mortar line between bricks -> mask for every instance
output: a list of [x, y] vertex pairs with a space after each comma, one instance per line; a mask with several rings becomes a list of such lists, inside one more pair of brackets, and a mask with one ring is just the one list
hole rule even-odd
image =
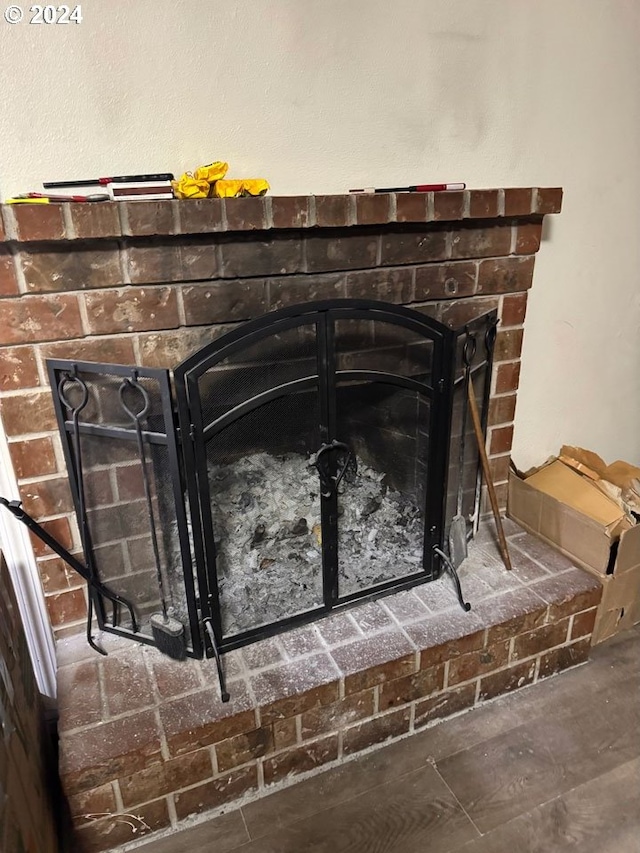
[[537, 212], [541, 205], [540, 188], [536, 187], [532, 187], [532, 213]]
[[129, 251], [128, 242], [124, 239], [117, 240], [118, 246], [118, 255], [121, 278], [121, 283], [114, 286], [131, 285]]
[[228, 232], [228, 220], [226, 206], [227, 198], [221, 199], [220, 212], [220, 218], [221, 226], [218, 233], [224, 233]]
[[9, 205], [3, 204], [0, 212], [0, 216], [4, 224], [4, 228], [6, 239], [5, 243], [18, 240], [17, 231], [17, 225], [14, 213], [13, 206]]
[[38, 485], [39, 483], [50, 482], [56, 479], [65, 479], [68, 483], [68, 477], [66, 472], [54, 472], [52, 473], [17, 478], [20, 485], [28, 486], [33, 485]]
[[209, 747], [210, 758], [213, 771], [213, 777], [215, 778], [219, 776], [220, 774], [217, 757], [216, 748], [215, 749], [216, 744], [212, 743]]
[[267, 195], [263, 199], [264, 218], [265, 226], [265, 230], [273, 230], [273, 216], [272, 197]]
[[174, 792], [171, 792], [164, 797], [166, 803], [168, 815], [169, 815], [170, 825], [173, 830], [177, 830], [179, 827], [179, 821], [175, 807]]
[[140, 339], [140, 333], [136, 333], [131, 335], [131, 341], [134, 354], [135, 363], [139, 365], [142, 363], [142, 347]]
[[414, 266], [410, 268], [410, 290], [409, 305], [417, 301], [416, 294], [416, 284], [417, 268], [418, 267]]
[[[214, 251], [216, 266], [219, 274], [208, 281], [225, 280], [224, 271], [225, 273], [224, 255], [222, 249], [222, 242], [218, 238], [214, 245]], [[226, 211], [223, 204], [222, 211], [222, 218], [226, 223]], [[240, 280], [244, 277], [235, 276], [236, 280]], [[256, 276], [254, 277], [246, 277], [249, 278], [260, 278], [260, 276]]]
[[170, 203], [170, 207], [172, 216], [172, 227], [174, 235], [182, 235], [181, 221], [181, 217], [180, 213], [181, 209], [181, 205], [179, 204], [179, 200], [175, 199]]
[[410, 710], [409, 723], [409, 734], [415, 734], [415, 723], [417, 704], [417, 700], [413, 700], [409, 705]]
[[71, 205], [67, 204], [61, 205], [64, 230], [67, 239], [72, 240], [78, 240], [77, 233], [71, 213]]
[[308, 197], [308, 221], [307, 228], [315, 228], [317, 222], [316, 199], [315, 195], [313, 195]]
[[389, 224], [397, 223], [397, 194], [393, 193], [389, 196], [388, 221]]
[[477, 708], [480, 703], [480, 684], [481, 680], [479, 676], [476, 679], [476, 688], [475, 692], [474, 701], [472, 708]]
[[349, 194], [346, 199], [346, 228], [357, 225], [357, 217], [356, 198], [355, 194]]
[[76, 294], [76, 300], [78, 305], [79, 313], [81, 320], [81, 325], [83, 334], [82, 337], [86, 337], [92, 335], [92, 334], [85, 297], [80, 298], [80, 294]]
[[518, 257], [520, 257], [516, 255], [517, 245], [517, 239], [518, 229], [517, 220], [512, 220], [511, 227], [511, 235], [510, 244], [509, 255]]
[[179, 328], [188, 326], [187, 325], [183, 294], [184, 286], [179, 284], [176, 288], [176, 297], [177, 311], [179, 322]]
[[[109, 710], [107, 700], [107, 695], [104, 672], [100, 660], [96, 661], [97, 668], [99, 695], [100, 699], [101, 715], [102, 720], [105, 720], [109, 719]], [[93, 723], [84, 728], [90, 729], [95, 727], [97, 723]]]
[[[376, 244], [376, 259], [374, 269], [382, 267], [382, 235], [378, 234], [375, 236]], [[355, 195], [354, 197], [354, 203], [355, 201]], [[385, 263], [385, 267], [387, 266]]]
[[18, 298], [29, 293], [25, 274], [22, 265], [21, 251], [16, 246], [9, 244], [7, 248], [12, 259], [19, 293]]
[[429, 224], [435, 221], [435, 193], [431, 191], [426, 193], [426, 219]]
[[121, 814], [125, 812], [122, 795], [118, 779], [112, 779], [109, 784], [112, 786], [116, 808]]
[[535, 666], [533, 679], [532, 684], [538, 684], [541, 663], [542, 657], [542, 653], [537, 657]]
[[[315, 275], [315, 273], [310, 273], [308, 269], [308, 240], [303, 238], [300, 241], [300, 273], [303, 275]], [[271, 303], [267, 303], [268, 305]]]
[[35, 393], [50, 392], [50, 388], [47, 384], [44, 388], [42, 385], [29, 388], [8, 389], [0, 392], [0, 398], [5, 399], [19, 397], [27, 393]]
[[501, 322], [500, 327], [500, 331], [507, 331], [512, 332], [510, 331], [524, 330], [524, 323], [512, 324], [503, 326]]
[[[264, 756], [260, 756], [256, 761], [256, 773], [257, 791], [265, 791], [267, 786], [266, 786], [264, 774]], [[243, 765], [246, 766], [250, 766], [251, 762], [249, 765]]]
[[45, 362], [45, 357], [43, 354], [41, 346], [37, 345], [34, 345], [34, 356], [39, 377], [41, 384], [39, 387], [49, 387], [49, 382]]
[[62, 446], [62, 442], [59, 434], [52, 433], [48, 435], [51, 438], [54, 457], [56, 464], [56, 470], [61, 473], [67, 473], [66, 463]]
[[445, 259], [444, 257], [445, 262], [452, 262], [464, 259], [452, 258], [453, 248], [453, 231], [454, 230], [450, 229], [445, 232], [445, 253], [444, 251]]

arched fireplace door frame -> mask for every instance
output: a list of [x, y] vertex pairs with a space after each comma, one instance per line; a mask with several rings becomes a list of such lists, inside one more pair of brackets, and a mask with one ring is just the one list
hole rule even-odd
[[[343, 299], [300, 304], [270, 313], [246, 323], [206, 345], [173, 369], [192, 530], [194, 555], [200, 593], [199, 609], [221, 653], [308, 621], [337, 608], [436, 579], [444, 569], [445, 522], [453, 394], [456, 381], [456, 357], [458, 336], [478, 324], [478, 329], [495, 328], [495, 311], [456, 331], [423, 314], [407, 308], [373, 300]], [[429, 400], [429, 416], [426, 473], [423, 560], [419, 571], [343, 597], [338, 591], [337, 488], [325, 488], [321, 501], [323, 605], [232, 636], [223, 636], [221, 606], [216, 565], [215, 533], [207, 463], [207, 444], [229, 424], [271, 400], [316, 386], [319, 394], [319, 433], [321, 440], [317, 451], [328, 450], [334, 483], [340, 464], [332, 448], [343, 440], [336, 427], [336, 383], [362, 380], [384, 383], [416, 391]], [[227, 358], [239, 355], [244, 349], [278, 334], [303, 326], [315, 327], [317, 369], [312, 373], [259, 391], [208, 422], [204, 416], [201, 382], [206, 373]], [[372, 369], [345, 370], [336, 368], [335, 333], [336, 321], [367, 320], [393, 324], [431, 342], [432, 360], [428, 382], [400, 374]], [[481, 367], [490, 370], [490, 351]]]

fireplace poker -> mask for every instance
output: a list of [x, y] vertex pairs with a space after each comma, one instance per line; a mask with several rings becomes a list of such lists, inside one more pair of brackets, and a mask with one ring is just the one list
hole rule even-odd
[[507, 570], [512, 570], [512, 566], [506, 538], [504, 532], [493, 481], [490, 470], [480, 418], [471, 375], [469, 375], [468, 397], [471, 415], [486, 484], [496, 525], [502, 559]]
[[[113, 611], [113, 623], [115, 628], [116, 622], [117, 606], [124, 606], [128, 611], [131, 619], [133, 632], [137, 633], [138, 628], [132, 605], [128, 600], [113, 592], [100, 581], [96, 576], [91, 574], [90, 570], [66, 549], [23, 509], [19, 500], [8, 500], [0, 495], [0, 504], [4, 506], [45, 544], [60, 557], [87, 582], [90, 592], [96, 593], [112, 603]], [[96, 644], [91, 634], [91, 614], [90, 612], [87, 624], [87, 640], [90, 646], [103, 655], [108, 654]]]
[[[184, 625], [179, 620], [169, 616], [158, 543], [151, 491], [147, 469], [142, 428], [142, 422], [149, 412], [150, 402], [148, 392], [138, 380], [137, 373], [134, 369], [132, 378], [125, 378], [119, 388], [119, 395], [122, 408], [133, 421], [135, 428], [139, 459], [142, 471], [143, 486], [146, 500], [153, 554], [162, 610], [150, 616], [150, 625], [154, 641], [159, 651], [176, 660], [183, 660], [186, 656], [186, 639]], [[128, 388], [137, 391], [141, 396], [142, 407], [136, 412], [128, 406], [125, 400], [125, 393]]]

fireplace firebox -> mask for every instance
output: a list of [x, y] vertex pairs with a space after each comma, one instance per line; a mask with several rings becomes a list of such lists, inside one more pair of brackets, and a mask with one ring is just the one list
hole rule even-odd
[[[419, 311], [371, 300], [342, 299], [297, 305], [261, 316], [210, 342], [172, 370], [53, 359], [47, 363], [85, 557], [84, 565], [55, 542], [48, 542], [88, 580], [90, 604], [87, 638], [99, 649], [90, 629], [94, 611], [100, 629], [153, 645], [150, 615], [161, 611], [184, 626], [189, 657], [215, 656], [225, 696], [220, 654], [362, 600], [430, 581], [449, 570], [461, 604], [468, 610], [446, 545], [453, 515], [465, 517], [468, 539], [474, 535], [480, 514], [481, 480], [478, 452], [467, 411], [469, 378], [486, 424], [497, 311], [482, 314], [453, 330]], [[14, 514], [30, 521], [16, 504]]]

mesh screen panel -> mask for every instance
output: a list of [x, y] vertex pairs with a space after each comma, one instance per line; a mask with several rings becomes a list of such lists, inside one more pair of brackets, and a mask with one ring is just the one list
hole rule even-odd
[[345, 477], [340, 488], [338, 518], [339, 591], [340, 596], [363, 591], [371, 587], [421, 571], [423, 563], [424, 521], [429, 419], [429, 401], [420, 394], [383, 382], [339, 383], [337, 390], [338, 438], [350, 446], [358, 461], [357, 475]]
[[289, 329], [244, 346], [240, 351], [223, 359], [210, 368], [199, 380], [199, 392], [202, 403], [203, 422], [206, 426], [237, 405], [261, 393], [277, 387], [281, 384], [306, 377], [317, 377], [318, 372], [315, 324], [309, 324]]
[[[465, 335], [459, 335], [456, 346], [455, 376], [457, 383], [454, 387], [450, 441], [445, 524], [445, 536], [447, 540], [452, 519], [458, 512], [467, 519], [467, 529], [471, 530], [471, 521], [475, 513], [476, 485], [480, 461], [478, 449], [470, 413], [468, 407], [467, 394], [463, 380], [465, 369], [463, 355]], [[483, 340], [484, 329], [478, 335], [478, 346], [470, 363], [473, 368], [479, 368], [473, 375], [474, 392], [479, 412], [482, 413], [485, 392], [486, 370], [481, 367], [487, 355]]]
[[[127, 599], [132, 605], [142, 632], [149, 635], [148, 616], [161, 610], [161, 601], [151, 537], [151, 525], [143, 482], [143, 471], [132, 418], [123, 408], [119, 391], [123, 382], [123, 376], [78, 371], [78, 375], [87, 385], [88, 403], [80, 414], [80, 445], [87, 523], [99, 577], [111, 591]], [[189, 638], [188, 613], [168, 448], [165, 444], [153, 443], [144, 438], [145, 467], [151, 494], [153, 515], [160, 554], [160, 569], [164, 582], [166, 604], [171, 615], [183, 622]], [[142, 430], [166, 434], [159, 383], [155, 378], [139, 377], [138, 381], [147, 391], [149, 402], [148, 412], [142, 419]], [[123, 400], [133, 413], [141, 412], [145, 403], [139, 391], [126, 387]], [[96, 435], [86, 432], [87, 426], [115, 427], [127, 430], [127, 434]], [[79, 388], [69, 383], [65, 396], [70, 404], [78, 403]], [[75, 468], [75, 444], [73, 432], [66, 433]], [[122, 627], [130, 627], [123, 611]]]
[[236, 420], [210, 440], [207, 445], [208, 474], [224, 637], [233, 635], [321, 606], [323, 601], [320, 525], [320, 495], [318, 474], [311, 457], [320, 446], [318, 390], [314, 389], [274, 399]]
[[430, 384], [433, 365], [433, 342], [420, 334], [397, 324], [373, 319], [341, 319], [335, 323], [335, 338], [336, 366], [338, 370], [374, 370], [409, 377]]

